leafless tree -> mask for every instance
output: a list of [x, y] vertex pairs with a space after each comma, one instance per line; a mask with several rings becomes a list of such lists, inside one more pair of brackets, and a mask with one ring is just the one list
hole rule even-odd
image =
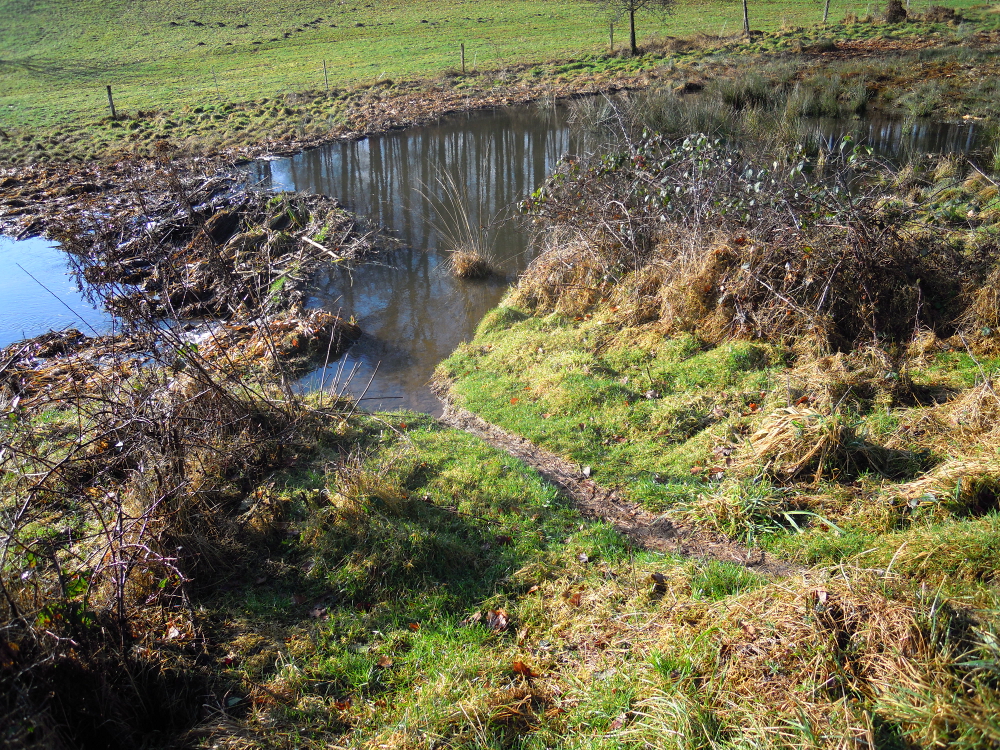
[[616, 20], [628, 16], [630, 25], [630, 50], [633, 55], [639, 54], [636, 41], [635, 20], [636, 11], [647, 9], [667, 16], [674, 12], [677, 0], [590, 0], [610, 12]]

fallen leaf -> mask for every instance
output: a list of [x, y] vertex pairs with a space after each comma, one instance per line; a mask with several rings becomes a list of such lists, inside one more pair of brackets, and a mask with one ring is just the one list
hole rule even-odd
[[517, 397], [514, 397], [510, 399], [510, 403], [513, 404], [517, 404], [519, 400]]
[[513, 544], [514, 541], [512, 537], [508, 535], [501, 535], [496, 537], [495, 538], [495, 543], [499, 546], [507, 546]]
[[530, 666], [521, 660], [516, 660], [512, 662], [512, 668], [514, 672], [529, 679], [540, 676], [534, 672]]
[[622, 713], [612, 722], [609, 728], [611, 730], [617, 730], [622, 728], [627, 721], [627, 713]]
[[509, 624], [509, 620], [508, 613], [503, 609], [489, 610], [485, 617], [485, 623], [486, 627], [495, 632], [500, 632], [506, 629]]
[[659, 594], [667, 593], [667, 578], [662, 573], [654, 572], [649, 576], [648, 580], [653, 583], [653, 587], [654, 593]]
[[477, 612], [463, 619], [460, 623], [460, 625], [468, 627], [476, 624], [482, 621], [483, 615], [482, 613], [477, 611]]
[[585, 466], [582, 471], [583, 475], [588, 478], [591, 476], [592, 470], [590, 466]]
[[581, 553], [578, 555], [578, 559], [581, 563], [586, 564], [589, 562], [589, 558], [587, 554], [585, 553]]
[[166, 632], [166, 639], [171, 640], [177, 639], [181, 637], [181, 631], [174, 625], [170, 625]]
[[531, 594], [536, 592], [540, 590], [540, 586], [536, 585], [533, 585], [528, 589], [527, 594]]
[[547, 412], [541, 414], [541, 418], [546, 419], [547, 419], [551, 418], [552, 414]]
[[415, 622], [411, 622], [408, 626], [410, 630], [415, 632], [420, 630], [420, 624]]
[[387, 668], [392, 666], [394, 662], [389, 656], [382, 656], [377, 663], [377, 666], [381, 668]]
[[341, 711], [348, 711], [351, 707], [351, 700], [352, 699], [348, 698], [341, 701], [335, 701], [333, 705], [334, 708]]
[[317, 605], [312, 608], [310, 612], [310, 616], [315, 619], [319, 619], [323, 617], [326, 613], [326, 608]]
[[567, 602], [572, 606], [576, 607], [580, 606], [582, 598], [582, 592], [576, 592], [567, 598]]

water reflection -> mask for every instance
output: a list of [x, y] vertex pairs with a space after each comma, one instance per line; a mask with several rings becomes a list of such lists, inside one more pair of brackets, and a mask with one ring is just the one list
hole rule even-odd
[[902, 120], [877, 117], [868, 117], [860, 120], [849, 120], [828, 118], [803, 121], [808, 124], [813, 142], [827, 150], [837, 149], [843, 137], [850, 136], [855, 142], [871, 147], [876, 155], [897, 163], [904, 163], [917, 154], [934, 153], [970, 154], [984, 148], [989, 132], [975, 123], [944, 123], [921, 120]]
[[[441, 408], [426, 386], [435, 366], [461, 342], [470, 339], [481, 316], [498, 303], [508, 285], [528, 263], [526, 230], [511, 218], [511, 206], [541, 183], [562, 156], [580, 148], [565, 121], [565, 113], [558, 109], [521, 108], [455, 116], [431, 126], [350, 143], [338, 143], [285, 159], [255, 163], [250, 176], [271, 188], [335, 195], [354, 211], [395, 232], [404, 246], [375, 265], [366, 265], [351, 274], [334, 268], [317, 278], [313, 304], [356, 317], [365, 334], [346, 354], [347, 361], [313, 372], [301, 382], [306, 389], [334, 380], [335, 370], [356, 371], [348, 390], [356, 397], [363, 393], [378, 365], [378, 371], [367, 390], [364, 406], [369, 409], [407, 408], [435, 414]], [[467, 200], [472, 225], [490, 231], [492, 252], [500, 273], [485, 281], [460, 281], [447, 272], [448, 255], [441, 229], [447, 225], [452, 198], [440, 183], [444, 169]]]

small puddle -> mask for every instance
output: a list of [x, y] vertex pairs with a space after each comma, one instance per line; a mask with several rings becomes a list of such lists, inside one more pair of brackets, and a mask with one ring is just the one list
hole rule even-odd
[[18, 241], [0, 236], [0, 348], [22, 339], [35, 336], [48, 331], [74, 327], [89, 335], [105, 331], [110, 323], [110, 316], [90, 303], [84, 296], [71, 272], [66, 254], [55, 244], [39, 237]]

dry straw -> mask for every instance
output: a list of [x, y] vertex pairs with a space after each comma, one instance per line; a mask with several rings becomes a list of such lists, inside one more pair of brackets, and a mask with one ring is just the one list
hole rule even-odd
[[855, 425], [843, 415], [831, 412], [822, 412], [811, 408], [790, 406], [779, 409], [766, 417], [760, 427], [748, 440], [749, 453], [743, 459], [743, 466], [763, 466], [768, 473], [785, 480], [793, 480], [805, 472], [812, 473], [815, 483], [823, 476], [846, 477], [866, 469], [876, 471], [885, 476], [898, 476], [911, 470], [916, 462], [916, 456], [912, 452], [890, 449], [870, 443], [859, 434]]

